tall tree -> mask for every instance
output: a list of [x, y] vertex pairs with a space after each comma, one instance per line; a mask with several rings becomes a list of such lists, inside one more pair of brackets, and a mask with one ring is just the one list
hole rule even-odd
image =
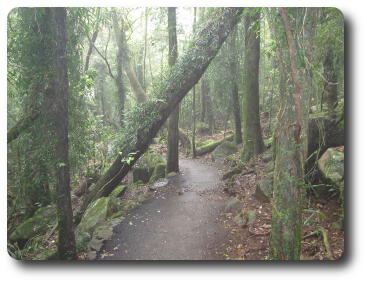
[[[181, 56], [171, 72], [169, 77], [166, 82], [162, 84], [162, 88], [159, 92], [159, 99], [145, 105], [145, 107], [137, 108], [130, 118], [130, 121], [122, 143], [125, 146], [121, 149], [122, 157], [120, 153], [111, 166], [96, 183], [91, 191], [85, 199], [82, 208], [83, 212], [91, 201], [110, 194], [113, 189], [118, 185], [142, 154], [146, 151], [152, 140], [168, 117], [189, 91], [198, 81], [207, 68], [209, 64], [216, 55], [222, 44], [238, 21], [244, 8], [221, 8], [214, 13], [211, 19], [206, 22], [195, 34], [191, 47]], [[148, 115], [146, 123], [141, 123], [141, 115]]]
[[54, 50], [53, 66], [52, 67], [53, 71], [50, 76], [50, 84], [47, 92], [54, 102], [50, 113], [52, 118], [56, 139], [55, 155], [56, 159], [56, 185], [57, 197], [58, 227], [59, 231], [58, 236], [58, 254], [61, 259], [74, 259], [76, 254], [75, 247], [75, 239], [73, 231], [73, 219], [71, 203], [70, 184], [69, 161], [68, 120], [68, 73], [66, 47], [67, 40], [66, 29], [66, 8], [48, 8], [51, 15], [51, 24], [53, 28], [52, 38], [50, 47]]
[[120, 125], [123, 126], [123, 116], [125, 105], [126, 96], [126, 92], [125, 88], [123, 84], [123, 59], [124, 47], [122, 43], [123, 42], [122, 35], [125, 32], [119, 26], [117, 16], [115, 11], [112, 11], [113, 26], [115, 35], [116, 43], [118, 48], [117, 57], [116, 55], [117, 67], [117, 72], [115, 78], [115, 83], [118, 91], [119, 105], [119, 109]]
[[231, 85], [231, 95], [232, 101], [233, 111], [235, 126], [235, 141], [238, 145], [242, 143], [241, 116], [240, 102], [239, 99], [237, 79], [238, 70], [237, 63], [238, 57], [237, 53], [236, 44], [237, 28], [235, 28], [230, 38], [229, 46], [230, 50], [230, 57], [229, 61], [231, 77], [232, 78]]
[[[179, 172], [179, 129], [178, 125], [179, 119], [179, 109], [180, 105], [178, 105], [171, 114], [168, 120], [168, 126], [167, 149], [167, 173], [172, 172]], [[176, 21], [176, 8], [172, 7], [168, 7], [168, 28], [169, 50], [169, 67], [172, 69], [176, 62], [177, 58], [177, 44]]]
[[118, 46], [121, 58], [123, 62], [123, 66], [127, 76], [130, 82], [130, 84], [135, 95], [138, 103], [144, 103], [147, 99], [145, 92], [140, 83], [136, 75], [131, 62], [130, 53], [126, 37], [125, 30], [126, 28], [123, 20], [121, 19], [122, 25], [121, 23], [121, 27], [118, 22], [118, 18], [116, 12], [117, 11], [112, 11], [112, 15], [114, 28]]
[[249, 10], [245, 17], [245, 65], [244, 76], [245, 76], [243, 104], [243, 115], [244, 119], [243, 123], [244, 139], [244, 143], [242, 155], [243, 160], [247, 161], [253, 157], [263, 152], [264, 148], [260, 123], [259, 106], [259, 65], [260, 51], [259, 22], [260, 13], [257, 8]]
[[[195, 83], [192, 90], [193, 94], [192, 110], [193, 120], [192, 139], [192, 146], [191, 144], [192, 152], [192, 157], [195, 158], [196, 158], [196, 143], [195, 139], [196, 135], [196, 92]], [[196, 24], [196, 17], [197, 11], [195, 6], [194, 9], [194, 13], [193, 28], [193, 32], [195, 32]]]
[[[290, 63], [291, 75], [294, 87], [294, 95], [283, 94], [283, 109], [281, 109], [279, 118], [279, 124], [275, 138], [276, 154], [273, 185], [272, 231], [271, 234], [271, 240], [272, 254], [274, 259], [289, 260], [296, 260], [300, 259], [301, 247], [302, 225], [302, 199], [303, 179], [304, 175], [303, 168], [303, 159], [301, 139], [302, 119], [302, 91], [300, 75], [297, 66], [297, 61], [295, 53], [296, 45], [285, 8], [278, 8], [284, 28], [288, 45]], [[293, 118], [294, 122], [290, 124]]]

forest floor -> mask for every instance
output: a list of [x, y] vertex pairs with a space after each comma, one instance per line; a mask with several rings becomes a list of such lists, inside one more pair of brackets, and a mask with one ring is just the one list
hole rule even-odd
[[[260, 157], [253, 160], [245, 166], [253, 173], [235, 175], [229, 187], [221, 178], [224, 171], [230, 168], [230, 164], [213, 162], [210, 154], [194, 159], [185, 158], [182, 153], [180, 160], [180, 174], [170, 178], [168, 186], [154, 189], [153, 195], [140, 206], [132, 210], [122, 222], [115, 227], [112, 239], [107, 241], [98, 254], [97, 259], [102, 260], [186, 260], [270, 260], [271, 203], [255, 197], [256, 185], [266, 174], [264, 168], [266, 164]], [[334, 197], [310, 194], [307, 198], [304, 209], [304, 227], [302, 243], [302, 260], [333, 260], [341, 258], [344, 250], [344, 233], [339, 201]], [[250, 210], [255, 216], [254, 221], [245, 225], [239, 225], [235, 218], [238, 212], [225, 211], [225, 207], [229, 200], [235, 197], [243, 203], [240, 211], [244, 214]], [[155, 150], [164, 155], [167, 148], [156, 146]], [[217, 135], [214, 139], [221, 139], [222, 135]]]

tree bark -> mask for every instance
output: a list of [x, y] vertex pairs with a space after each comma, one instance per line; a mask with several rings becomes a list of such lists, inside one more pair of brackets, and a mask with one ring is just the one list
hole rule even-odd
[[[179, 118], [179, 104], [171, 114], [168, 120], [168, 127], [167, 150], [167, 173], [174, 172], [179, 172], [179, 130], [178, 126]], [[177, 45], [176, 22], [176, 8], [172, 7], [168, 7], [168, 27], [169, 49], [169, 67], [172, 69], [176, 62], [177, 58]]]
[[218, 9], [211, 19], [195, 34], [191, 47], [179, 59], [170, 73], [168, 80], [162, 84], [162, 88], [160, 91], [160, 101], [145, 104], [137, 115], [148, 115], [146, 113], [154, 114], [154, 119], [143, 125], [137, 122], [128, 127], [123, 142], [124, 147], [121, 151], [123, 155], [118, 155], [112, 165], [98, 181], [86, 198], [82, 207], [82, 213], [90, 202], [101, 197], [109, 195], [114, 188], [118, 185], [142, 154], [146, 151], [152, 140], [173, 110], [198, 81], [207, 68], [212, 59], [215, 57], [222, 44], [230, 32], [237, 23], [244, 8], [224, 8]]
[[234, 119], [235, 127], [235, 140], [236, 144], [242, 144], [242, 136], [241, 113], [237, 81], [237, 72], [238, 74], [237, 66], [237, 62], [238, 58], [236, 48], [236, 41], [237, 29], [235, 28], [230, 38], [231, 39], [229, 43], [230, 47], [230, 70], [232, 81], [232, 89], [231, 93], [232, 97], [232, 102]]
[[[289, 49], [289, 57], [291, 64], [291, 74], [294, 86], [295, 93], [292, 100], [292, 95], [284, 95], [282, 98], [284, 102], [279, 119], [280, 119], [280, 125], [275, 137], [276, 153], [273, 186], [272, 230], [271, 235], [271, 239], [272, 255], [274, 259], [287, 260], [299, 260], [301, 252], [302, 220], [302, 194], [304, 174], [300, 132], [302, 125], [302, 90], [295, 54], [295, 44], [294, 40], [286, 12], [284, 8], [278, 8], [283, 24]], [[289, 124], [294, 116], [294, 123]]]
[[76, 255], [75, 244], [75, 239], [73, 229], [73, 219], [71, 203], [70, 186], [68, 135], [68, 75], [66, 45], [67, 40], [66, 29], [66, 8], [49, 8], [51, 13], [53, 29], [53, 40], [51, 41], [54, 51], [54, 72], [51, 76], [51, 88], [49, 93], [52, 97], [54, 101], [51, 114], [53, 118], [54, 130], [57, 141], [55, 146], [56, 166], [56, 172], [57, 178], [56, 182], [57, 200], [58, 222], [59, 235], [58, 236], [58, 255], [60, 259], [74, 259]]
[[259, 23], [259, 12], [250, 11], [246, 16], [245, 21], [245, 86], [243, 104], [243, 110], [242, 108], [244, 119], [243, 123], [244, 139], [244, 143], [242, 155], [243, 160], [247, 161], [264, 151], [264, 144], [262, 138], [262, 133], [260, 124], [259, 105], [259, 69], [260, 47], [260, 39], [257, 28]]

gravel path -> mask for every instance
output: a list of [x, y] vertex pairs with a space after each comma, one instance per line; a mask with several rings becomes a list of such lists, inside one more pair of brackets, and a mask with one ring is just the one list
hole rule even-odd
[[226, 245], [227, 238], [225, 229], [218, 219], [224, 208], [225, 203], [218, 189], [219, 179], [218, 168], [209, 165], [203, 164], [196, 160], [182, 159], [180, 163], [180, 174], [170, 179], [169, 187], [160, 189], [153, 198], [143, 203], [143, 205], [131, 211], [129, 215], [119, 224], [115, 227], [112, 239], [106, 242], [97, 258], [105, 260], [212, 260], [223, 259], [223, 251]]

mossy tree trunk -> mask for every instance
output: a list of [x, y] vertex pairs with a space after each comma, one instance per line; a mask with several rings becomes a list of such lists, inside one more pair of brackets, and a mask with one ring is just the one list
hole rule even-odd
[[190, 90], [198, 81], [207, 68], [212, 59], [215, 57], [222, 44], [238, 21], [243, 11], [243, 8], [219, 8], [207, 22], [195, 32], [193, 41], [187, 51], [180, 57], [178, 61], [172, 69], [166, 82], [162, 84], [159, 101], [151, 102], [144, 105], [134, 116], [139, 117], [142, 115], [154, 115], [148, 124], [142, 124], [140, 120], [138, 121], [131, 119], [132, 124], [127, 127], [123, 142], [123, 148], [109, 169], [102, 176], [93, 187], [85, 199], [82, 206], [81, 212], [83, 212], [91, 201], [110, 194], [114, 188], [118, 185], [138, 159], [148, 148], [152, 140], [171, 113]]
[[[179, 129], [178, 125], [179, 119], [179, 106], [178, 104], [171, 114], [168, 120], [168, 126], [167, 149], [167, 173], [174, 172], [179, 172]], [[175, 65], [177, 58], [177, 46], [176, 23], [176, 8], [172, 7], [168, 7], [168, 27], [169, 49], [169, 67], [171, 68]]]
[[245, 162], [264, 151], [264, 144], [262, 138], [259, 110], [259, 65], [260, 51], [259, 22], [260, 15], [258, 11], [251, 9], [245, 17], [245, 71], [245, 76], [243, 104], [243, 125], [244, 143], [242, 155], [242, 158]]
[[53, 71], [50, 76], [50, 87], [48, 93], [54, 102], [50, 113], [53, 122], [56, 139], [55, 155], [56, 159], [56, 185], [57, 197], [58, 227], [59, 231], [58, 236], [58, 255], [60, 259], [74, 259], [76, 255], [75, 244], [75, 239], [73, 229], [73, 219], [71, 203], [70, 184], [69, 159], [68, 124], [68, 75], [66, 45], [67, 40], [66, 29], [66, 8], [49, 8], [49, 12], [51, 16], [51, 22], [53, 33], [50, 43], [54, 51], [53, 64]]
[[302, 92], [300, 76], [298, 71], [295, 51], [296, 47], [286, 12], [284, 8], [278, 8], [284, 28], [288, 45], [290, 64], [290, 70], [294, 86], [294, 95], [292, 96], [287, 93], [282, 96], [282, 108], [280, 111], [278, 128], [275, 137], [276, 155], [274, 172], [273, 187], [272, 229], [271, 236], [271, 243], [272, 255], [274, 259], [285, 260], [299, 260], [301, 252], [302, 222], [303, 188], [304, 177], [303, 162], [303, 150], [301, 138], [302, 122]]

